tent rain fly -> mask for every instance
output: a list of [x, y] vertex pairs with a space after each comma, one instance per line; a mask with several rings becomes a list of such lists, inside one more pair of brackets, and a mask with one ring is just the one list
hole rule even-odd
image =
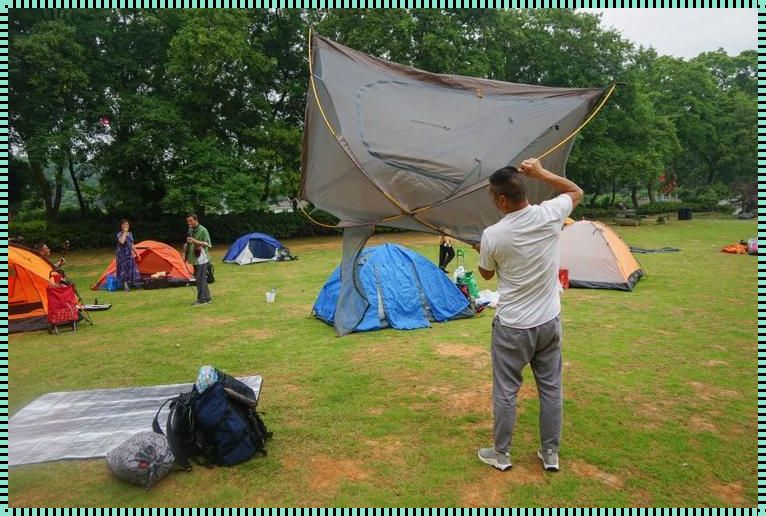
[[[501, 215], [487, 197], [488, 178], [495, 170], [530, 157], [541, 157], [544, 168], [563, 176], [575, 135], [589, 115], [593, 116], [614, 88], [558, 88], [510, 83], [452, 75], [434, 74], [370, 56], [319, 36], [310, 37], [310, 77], [303, 144], [301, 198], [339, 218], [341, 227], [376, 225], [451, 235], [460, 241], [478, 242], [484, 228], [498, 221]], [[529, 201], [537, 203], [553, 196], [550, 187], [538, 181], [528, 181]], [[371, 231], [354, 231], [354, 241], [344, 243], [344, 249], [360, 251]], [[351, 261], [350, 266], [342, 266], [342, 271], [352, 271], [359, 252], [343, 258]], [[342, 335], [350, 329], [337, 323], [349, 317], [336, 317], [336, 330]], [[339, 306], [358, 306], [348, 299], [339, 301]]]

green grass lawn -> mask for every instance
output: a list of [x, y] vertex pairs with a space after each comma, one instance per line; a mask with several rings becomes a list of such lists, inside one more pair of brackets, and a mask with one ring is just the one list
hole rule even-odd
[[[13, 506], [757, 506], [756, 258], [720, 253], [721, 246], [756, 235], [756, 222], [698, 218], [687, 222], [615, 228], [629, 245], [648, 248], [680, 247], [681, 253], [636, 255], [648, 273], [632, 293], [571, 289], [563, 294], [565, 409], [560, 474], [543, 473], [536, 458], [538, 409], [533, 377], [528, 369], [519, 401], [511, 471], [502, 473], [478, 462], [475, 449], [491, 443], [491, 375], [489, 344], [492, 313], [414, 331], [387, 330], [336, 338], [332, 328], [309, 316], [317, 293], [341, 257], [341, 240], [335, 237], [286, 241], [299, 261], [238, 266], [219, 263], [226, 246], [215, 248], [217, 280], [211, 287], [214, 304], [192, 308], [194, 288], [109, 293], [88, 291], [111, 259], [112, 250], [70, 254], [67, 269], [87, 301], [113, 302], [112, 310], [92, 314], [96, 325], [62, 337], [41, 332], [12, 336], [9, 345], [10, 414], [47, 392], [192, 382], [200, 365], [210, 364], [235, 375], [263, 374], [261, 410], [274, 435], [267, 458], [258, 457], [239, 466], [174, 473], [147, 492], [112, 478], [103, 459], [71, 461], [11, 468], [8, 499]], [[398, 233], [376, 236], [371, 243], [400, 242], [437, 261], [436, 236]], [[266, 304], [264, 293], [276, 286], [276, 304]], [[476, 252], [466, 249], [467, 267], [475, 270]], [[480, 287], [495, 287], [495, 282], [480, 282]]]

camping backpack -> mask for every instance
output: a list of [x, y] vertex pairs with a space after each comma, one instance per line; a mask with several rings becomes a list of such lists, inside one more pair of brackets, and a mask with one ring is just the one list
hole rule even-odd
[[[155, 433], [161, 434], [166, 435], [177, 465], [187, 471], [191, 470], [190, 458], [201, 464], [195, 457], [206, 455], [208, 448], [204, 434], [196, 429], [192, 409], [192, 400], [197, 394], [193, 388], [192, 391], [182, 394], [163, 403], [158, 410], [152, 425]], [[166, 424], [166, 430], [164, 434], [158, 422], [159, 413], [166, 403], [170, 403]]]
[[[187, 470], [191, 469], [190, 458], [199, 464], [208, 466], [219, 465], [229, 466], [243, 462], [259, 452], [266, 456], [265, 443], [271, 436], [255, 407], [257, 403], [254, 392], [250, 387], [230, 376], [218, 371], [219, 380], [200, 393], [194, 388], [189, 392], [170, 400], [170, 410], [166, 425], [166, 430], [169, 443], [179, 466]], [[152, 425], [155, 432], [162, 433], [158, 421], [159, 410]]]

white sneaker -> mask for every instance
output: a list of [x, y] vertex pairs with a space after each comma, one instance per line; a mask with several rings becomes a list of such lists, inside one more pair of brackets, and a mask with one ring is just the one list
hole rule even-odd
[[511, 468], [512, 466], [509, 453], [502, 454], [495, 451], [493, 447], [488, 448], [480, 448], [478, 451], [478, 456], [481, 461], [501, 471], [504, 471]]
[[559, 464], [558, 453], [550, 449], [543, 450], [538, 448], [537, 454], [538, 458], [542, 461], [544, 469], [547, 471], [553, 471], [555, 472], [560, 470]]

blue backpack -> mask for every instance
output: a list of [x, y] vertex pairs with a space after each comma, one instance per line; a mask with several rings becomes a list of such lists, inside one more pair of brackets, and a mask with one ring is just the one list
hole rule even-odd
[[[199, 464], [211, 467], [215, 465], [230, 466], [246, 461], [257, 453], [267, 454], [265, 447], [267, 439], [271, 438], [272, 433], [268, 431], [262, 419], [256, 410], [257, 401], [254, 393], [250, 387], [230, 376], [218, 371], [220, 380], [200, 393], [194, 388], [189, 392], [170, 400], [170, 411], [166, 425], [167, 438], [179, 466], [187, 470], [191, 469], [190, 459]], [[158, 421], [159, 410], [153, 423], [154, 432], [162, 433]]]
[[197, 427], [205, 435], [207, 452], [215, 464], [228, 466], [240, 463], [249, 459], [258, 452], [266, 453], [264, 446], [266, 437], [259, 432], [259, 425], [254, 425], [251, 417], [256, 416], [250, 408], [236, 401], [227, 394], [222, 383], [217, 382], [198, 395], [192, 402], [192, 410]]

